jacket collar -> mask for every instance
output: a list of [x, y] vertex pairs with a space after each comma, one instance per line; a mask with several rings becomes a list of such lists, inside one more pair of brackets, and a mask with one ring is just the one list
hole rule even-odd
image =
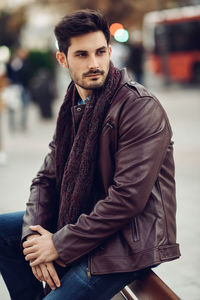
[[132, 80], [129, 76], [126, 68], [123, 68], [121, 71], [121, 78], [120, 85], [123, 85], [128, 82], [131, 82]]

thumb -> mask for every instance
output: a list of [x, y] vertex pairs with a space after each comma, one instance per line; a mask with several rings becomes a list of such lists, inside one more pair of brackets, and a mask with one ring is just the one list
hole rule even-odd
[[43, 228], [43, 227], [39, 225], [35, 225], [33, 226], [34, 225], [30, 226], [30, 229], [33, 231], [37, 231], [38, 233], [42, 235], [48, 232], [48, 231]]

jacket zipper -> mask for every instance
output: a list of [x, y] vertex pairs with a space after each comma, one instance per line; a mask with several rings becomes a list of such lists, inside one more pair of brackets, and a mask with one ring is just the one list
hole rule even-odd
[[138, 229], [137, 221], [136, 217], [132, 220], [131, 224], [132, 228], [133, 238], [134, 242], [137, 242], [139, 240], [139, 236]]
[[71, 109], [72, 118], [72, 122], [73, 126], [72, 124], [73, 130], [74, 139], [75, 139], [76, 133], [75, 122], [74, 118], [74, 114], [73, 107]]

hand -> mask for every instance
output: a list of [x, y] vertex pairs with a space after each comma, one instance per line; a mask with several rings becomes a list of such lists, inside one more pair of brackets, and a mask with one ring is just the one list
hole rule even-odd
[[60, 287], [60, 281], [54, 266], [53, 263], [49, 262], [50, 263], [42, 264], [38, 265], [34, 267], [32, 267], [32, 271], [35, 277], [40, 281], [44, 281], [49, 285], [52, 290], [54, 290], [57, 288], [55, 287]]
[[52, 233], [46, 230], [41, 226], [39, 225], [35, 225], [37, 226], [30, 226], [30, 229], [39, 233], [40, 235], [41, 236], [37, 235], [29, 239], [23, 243], [24, 250], [23, 252], [27, 261], [30, 261], [30, 266], [33, 267], [37, 266], [37, 265], [45, 263], [54, 261], [54, 260], [58, 259], [59, 256], [57, 251], [53, 243], [52, 238]]

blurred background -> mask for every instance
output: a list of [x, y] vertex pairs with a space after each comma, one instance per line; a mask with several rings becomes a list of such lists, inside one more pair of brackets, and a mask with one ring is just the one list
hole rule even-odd
[[[0, 0], [0, 213], [25, 209], [25, 204], [29, 195], [29, 187], [33, 178], [38, 170], [48, 149], [48, 145], [55, 129], [57, 114], [67, 87], [70, 81], [69, 75], [58, 65], [55, 58], [56, 48], [56, 43], [53, 31], [55, 25], [64, 15], [77, 9], [85, 8], [98, 9], [104, 13], [108, 19], [112, 36], [111, 43], [113, 51], [111, 59], [118, 68], [126, 67], [131, 77], [145, 86], [158, 97], [168, 114], [174, 132], [177, 193], [177, 235], [181, 248], [182, 257], [176, 261], [161, 265], [154, 271], [183, 299], [200, 300], [200, 267], [199, 258], [200, 236], [200, 203], [199, 199], [200, 189], [200, 140], [199, 136], [200, 122], [200, 0], [57, 0]], [[0, 276], [0, 300], [9, 300], [9, 295]]]

